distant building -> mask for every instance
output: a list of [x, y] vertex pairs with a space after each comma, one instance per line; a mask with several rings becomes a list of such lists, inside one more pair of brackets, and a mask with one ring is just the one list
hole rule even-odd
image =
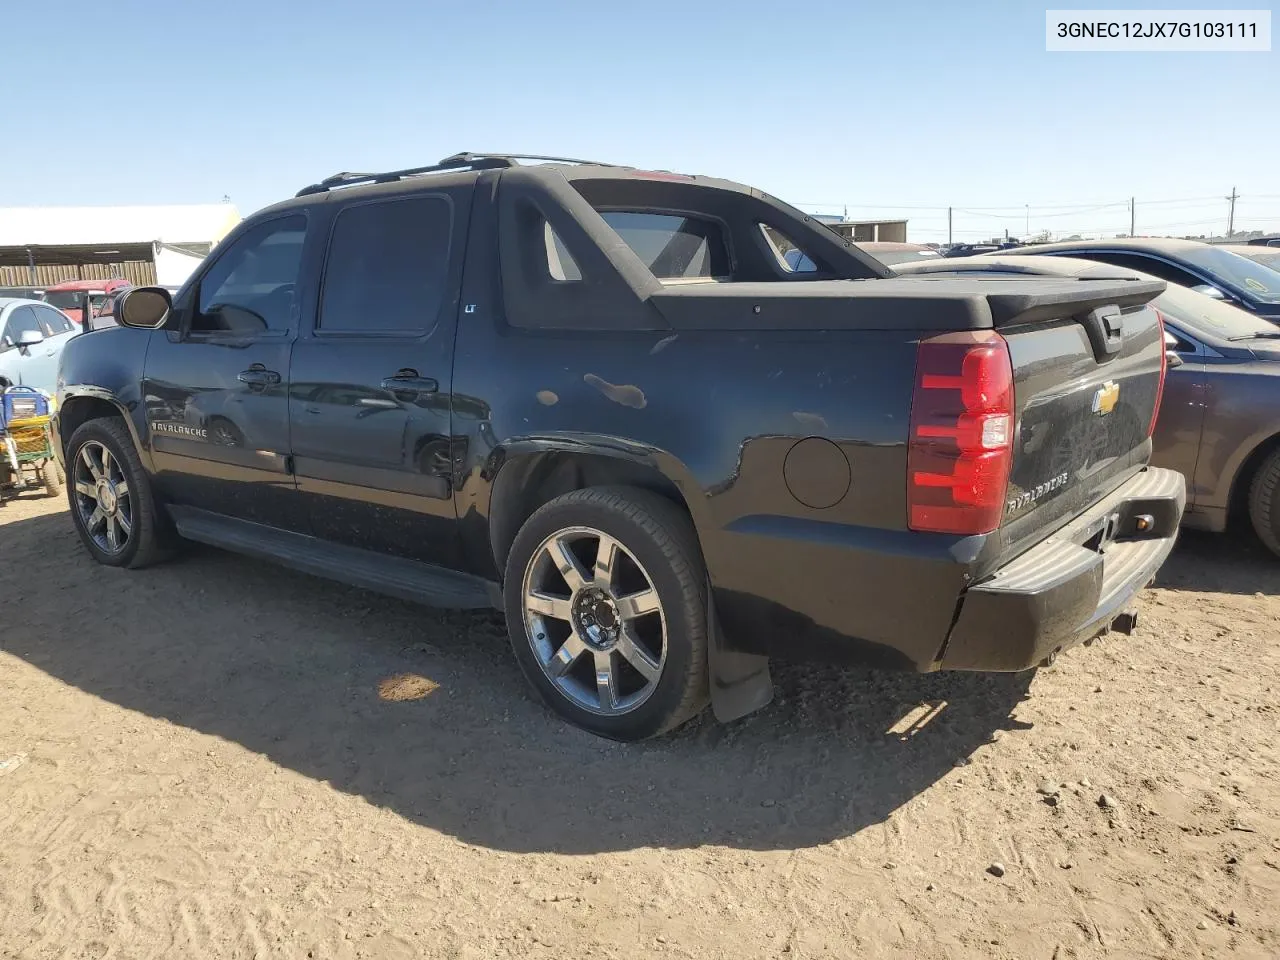
[[181, 285], [216, 243], [242, 219], [232, 203], [204, 205], [116, 207], [24, 207], [0, 209], [0, 286], [43, 286], [67, 280], [123, 278], [135, 284]]
[[907, 242], [907, 220], [850, 220], [821, 218], [832, 229], [841, 235], [857, 242]]

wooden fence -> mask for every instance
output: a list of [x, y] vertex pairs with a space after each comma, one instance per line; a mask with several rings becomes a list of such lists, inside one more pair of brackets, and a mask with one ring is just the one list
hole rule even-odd
[[56, 264], [36, 264], [34, 284], [31, 278], [31, 268], [26, 265], [0, 265], [0, 286], [28, 287], [32, 286], [43, 287], [69, 280], [89, 280], [123, 278], [136, 286], [155, 284], [155, 266], [151, 260], [136, 260], [117, 263]]

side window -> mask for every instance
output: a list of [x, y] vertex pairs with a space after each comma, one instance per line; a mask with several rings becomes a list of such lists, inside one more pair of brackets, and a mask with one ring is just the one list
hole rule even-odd
[[1198, 354], [1198, 347], [1190, 338], [1177, 328], [1170, 325], [1166, 324], [1165, 329], [1167, 334], [1172, 334], [1177, 343], [1172, 347], [1177, 354]]
[[31, 307], [23, 305], [14, 309], [10, 316], [0, 337], [0, 343], [7, 349], [16, 347], [22, 334], [26, 332], [35, 332], [42, 336], [46, 335]]
[[758, 225], [767, 244], [780, 266], [789, 273], [815, 273], [818, 269], [816, 263], [787, 236], [774, 228], [762, 223]]
[[1140, 254], [1117, 253], [1105, 252], [1097, 254], [1089, 253], [1084, 254], [1089, 258], [1149, 274], [1171, 283], [1183, 286], [1192, 286], [1202, 282], [1187, 271], [1158, 259]]
[[669, 214], [603, 210], [600, 215], [658, 279], [701, 278], [727, 276], [730, 272], [727, 246], [720, 225], [710, 220]]
[[434, 329], [446, 292], [452, 232], [452, 205], [447, 199], [437, 196], [421, 196], [359, 204], [340, 211], [334, 222], [327, 258], [317, 328], [320, 333], [421, 335]]
[[549, 274], [553, 280], [574, 282], [582, 280], [581, 271], [577, 263], [559, 236], [548, 223], [544, 220], [544, 234], [547, 256]]
[[306, 229], [306, 218], [300, 214], [259, 224], [241, 236], [221, 254], [200, 282], [195, 310], [190, 328], [194, 333], [231, 333], [242, 336], [285, 332], [288, 328], [296, 299], [296, 290]]
[[30, 307], [37, 315], [46, 336], [50, 337], [72, 332], [77, 328], [62, 312], [46, 307]]

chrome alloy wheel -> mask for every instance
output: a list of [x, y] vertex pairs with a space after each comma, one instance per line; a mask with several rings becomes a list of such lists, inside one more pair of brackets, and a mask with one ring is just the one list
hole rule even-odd
[[527, 566], [522, 586], [525, 627], [537, 662], [554, 687], [576, 705], [597, 715], [616, 716], [638, 708], [654, 693], [668, 653], [666, 619], [653, 581], [633, 554], [614, 538], [591, 527], [570, 527], [552, 534], [537, 548]]
[[75, 460], [73, 476], [75, 505], [83, 526], [99, 548], [109, 554], [119, 554], [127, 545], [133, 529], [133, 513], [130, 490], [121, 465], [101, 442], [91, 440], [82, 445]]

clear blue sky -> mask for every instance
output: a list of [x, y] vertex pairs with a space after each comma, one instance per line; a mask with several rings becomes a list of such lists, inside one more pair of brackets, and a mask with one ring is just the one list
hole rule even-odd
[[[191, 0], [52, 0], [14, 4], [4, 14], [7, 144], [0, 162], [0, 205], [198, 203], [229, 197], [245, 214], [338, 170], [383, 169], [427, 163], [462, 149], [553, 153], [723, 176], [751, 183], [811, 210], [912, 217], [911, 239], [945, 239], [945, 206], [957, 206], [957, 240], [1024, 228], [1023, 204], [1031, 204], [1031, 230], [1128, 229], [1128, 211], [1120, 206], [1080, 209], [1137, 196], [1139, 228], [1171, 224], [1199, 233], [1226, 219], [1226, 193], [1239, 188], [1238, 228], [1280, 227], [1280, 54], [1071, 54], [1044, 52], [1045, 7], [1101, 7], [1105, 3], [925, 2], [605, 2], [433, 3], [428, 0]], [[14, 137], [25, 128], [53, 135], [52, 145], [14, 149]]]

